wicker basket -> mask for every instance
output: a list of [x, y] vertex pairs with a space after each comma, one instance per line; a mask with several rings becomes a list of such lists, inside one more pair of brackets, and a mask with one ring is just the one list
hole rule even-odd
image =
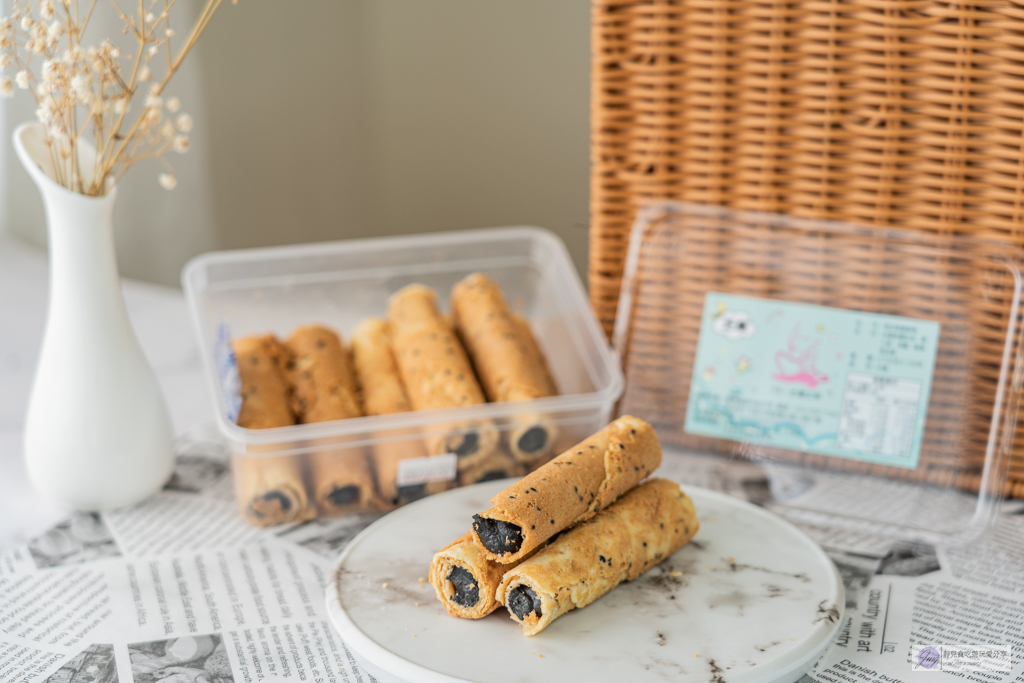
[[[932, 0], [799, 0], [793, 3], [746, 0], [593, 0], [592, 167], [589, 283], [593, 306], [607, 332], [612, 331], [629, 234], [637, 207], [645, 201], [666, 198], [871, 225], [917, 229], [944, 236], [971, 235], [1024, 244], [1024, 4], [1001, 0], [965, 5]], [[1011, 465], [1011, 493], [1024, 495], [1024, 444], [1019, 427]]]
[[594, 0], [593, 12], [592, 161], [590, 285], [593, 304], [608, 333], [612, 328], [627, 239], [637, 205], [644, 200], [666, 198], [866, 224], [920, 229], [941, 234], [974, 233], [1024, 243], [1024, 3], [994, 0], [967, 5], [928, 0], [813, 0], [777, 2], [751, 0]]

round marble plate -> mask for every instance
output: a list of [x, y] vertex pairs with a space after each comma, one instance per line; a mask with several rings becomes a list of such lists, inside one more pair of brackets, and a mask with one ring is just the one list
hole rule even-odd
[[343, 552], [327, 596], [329, 615], [346, 643], [372, 666], [411, 682], [472, 681], [483, 683], [507, 683], [546, 680], [571, 681], [679, 681], [699, 683], [791, 683], [797, 680], [827, 648], [838, 628], [844, 603], [844, 587], [832, 562], [812, 540], [788, 522], [752, 504], [706, 489], [683, 487], [697, 507], [701, 528], [695, 540], [631, 583], [624, 583], [586, 608], [563, 615], [537, 636], [525, 637], [503, 608], [478, 621], [448, 616], [426, 579], [432, 554], [469, 529], [472, 515], [489, 507], [489, 499], [513, 481], [507, 480], [459, 488], [398, 509], [366, 528]]

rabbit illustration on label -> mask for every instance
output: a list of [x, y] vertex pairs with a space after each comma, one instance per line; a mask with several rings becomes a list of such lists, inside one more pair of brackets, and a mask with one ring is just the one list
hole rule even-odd
[[787, 383], [799, 383], [814, 388], [828, 381], [828, 376], [821, 372], [816, 365], [819, 340], [815, 340], [801, 351], [798, 346], [800, 324], [796, 324], [789, 337], [786, 350], [780, 350], [775, 353], [775, 365], [778, 372], [773, 375], [773, 379]]

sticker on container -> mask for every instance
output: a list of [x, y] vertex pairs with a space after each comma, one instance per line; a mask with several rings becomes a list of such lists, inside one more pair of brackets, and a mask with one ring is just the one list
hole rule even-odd
[[241, 406], [241, 386], [236, 357], [232, 347], [230, 331], [226, 321], [222, 319], [218, 326], [214, 349], [214, 359], [217, 375], [220, 385], [228, 419], [236, 424]]
[[457, 473], [457, 457], [455, 453], [443, 454], [405, 459], [398, 461], [398, 472], [395, 484], [399, 487], [411, 486], [431, 482], [455, 480]]
[[913, 469], [918, 465], [941, 325], [933, 321], [711, 292], [706, 295], [684, 426], [688, 433]]

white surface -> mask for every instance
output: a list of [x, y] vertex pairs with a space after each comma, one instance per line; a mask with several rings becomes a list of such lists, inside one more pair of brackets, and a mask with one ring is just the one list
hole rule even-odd
[[483, 619], [474, 621], [448, 617], [429, 584], [423, 585], [432, 554], [468, 529], [472, 514], [487, 508], [489, 499], [511, 481], [507, 480], [458, 489], [422, 500], [386, 516], [357, 536], [342, 555], [327, 598], [331, 618], [348, 645], [373, 665], [410, 681], [626, 681], [663, 680], [723, 683], [794, 682], [828, 646], [842, 619], [831, 609], [844, 604], [843, 585], [830, 559], [803, 532], [765, 510], [722, 494], [691, 487], [686, 489], [697, 507], [702, 529], [691, 543], [632, 583], [623, 584], [588, 607], [564, 615], [538, 635], [528, 639], [503, 608]]
[[[46, 499], [29, 483], [23, 460], [22, 433], [30, 388], [41, 346], [47, 306], [48, 274], [46, 253], [13, 239], [0, 237], [0, 400], [0, 552], [10, 550], [65, 518], [69, 510]], [[194, 342], [183, 297], [178, 290], [122, 279], [122, 288], [130, 321], [167, 401], [174, 433], [180, 435], [210, 423], [213, 409], [209, 402], [197, 348]]]
[[23, 441], [30, 481], [54, 501], [84, 510], [109, 510], [136, 503], [159, 490], [171, 474], [175, 459], [172, 432], [163, 397], [131, 327], [120, 290], [114, 251], [112, 217], [117, 192], [112, 189], [105, 197], [88, 197], [69, 191], [47, 176], [39, 166], [48, 158], [41, 124], [20, 125], [13, 137], [18, 156], [41, 192], [46, 209], [52, 270], [47, 326], [28, 408]]

